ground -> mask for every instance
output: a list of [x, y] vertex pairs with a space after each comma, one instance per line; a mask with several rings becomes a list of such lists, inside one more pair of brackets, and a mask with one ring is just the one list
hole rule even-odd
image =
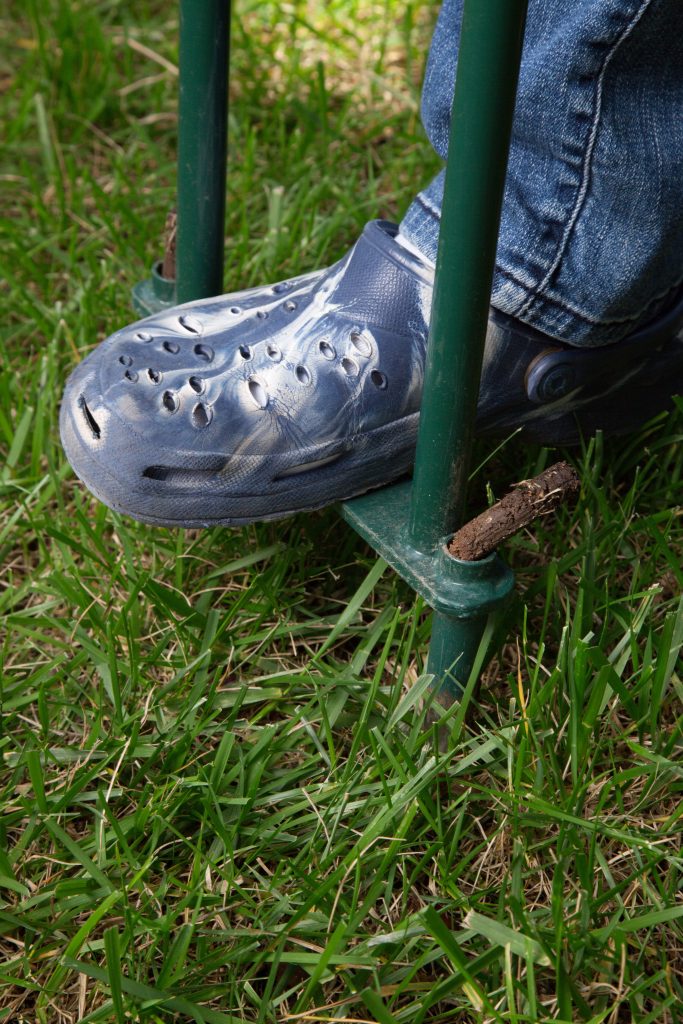
[[[11, 1023], [373, 1021], [385, 1024], [576, 1021], [674, 1024], [683, 994], [681, 874], [680, 647], [683, 638], [681, 509], [683, 412], [662, 416], [637, 435], [614, 442], [597, 438], [572, 454], [522, 446], [515, 440], [478, 446], [470, 498], [473, 511], [562, 456], [574, 462], [582, 482], [579, 504], [517, 536], [504, 553], [517, 572], [516, 598], [501, 624], [481, 686], [435, 724], [424, 673], [430, 614], [333, 511], [245, 529], [187, 532], [143, 527], [104, 509], [76, 482], [59, 448], [56, 413], [67, 372], [106, 334], [131, 319], [129, 292], [160, 254], [158, 241], [173, 198], [177, 25], [175, 4], [109, 0], [11, 0], [0, 25], [0, 94], [4, 115], [0, 262], [5, 298], [0, 347], [0, 668], [2, 711], [0, 794], [0, 1019]], [[248, 286], [323, 265], [342, 254], [370, 216], [396, 217], [437, 165], [418, 124], [419, 84], [435, 5], [412, 0], [271, 3], [240, 0], [234, 19], [226, 286]]]

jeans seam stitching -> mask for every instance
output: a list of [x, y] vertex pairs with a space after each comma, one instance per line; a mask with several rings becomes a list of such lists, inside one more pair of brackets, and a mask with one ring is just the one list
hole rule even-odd
[[516, 310], [515, 315], [521, 317], [529, 313], [530, 309], [557, 270], [565, 253], [572, 233], [588, 195], [591, 175], [592, 160], [602, 113], [602, 92], [604, 79], [612, 59], [621, 46], [631, 34], [653, 0], [641, 0], [641, 4], [607, 53], [598, 77], [596, 93], [595, 110], [584, 157], [579, 189], [575, 201], [556, 254], [544, 277], [528, 295], [520, 307]]
[[441, 216], [441, 210], [435, 206], [432, 206], [422, 193], [421, 193], [416, 196], [416, 201], [424, 208], [426, 212], [433, 216], [435, 220], [440, 222]]
[[[671, 293], [680, 288], [683, 283], [683, 275], [661, 293], [652, 297], [642, 309], [626, 317], [621, 318], [603, 319], [594, 318], [584, 311], [565, 303], [563, 300], [545, 294], [539, 297], [541, 304], [552, 307], [581, 320], [590, 325], [605, 326], [616, 326], [640, 319], [650, 306], [655, 305]], [[511, 281], [517, 287], [526, 290], [526, 286], [517, 278], [514, 272], [497, 266], [496, 273]], [[531, 326], [535, 326], [532, 321], [527, 321]], [[511, 314], [519, 318], [518, 313]]]

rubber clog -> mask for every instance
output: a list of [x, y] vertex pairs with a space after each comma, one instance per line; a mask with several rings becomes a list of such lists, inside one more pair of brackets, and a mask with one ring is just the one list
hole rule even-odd
[[[342, 260], [328, 269], [276, 284], [178, 306], [123, 328], [99, 345], [70, 375], [59, 418], [64, 449], [78, 477], [107, 506], [148, 523], [187, 527], [240, 524], [318, 508], [384, 484], [411, 470], [421, 403], [433, 280], [433, 269], [395, 241], [397, 226], [377, 220], [367, 225], [358, 242]], [[611, 433], [633, 429], [665, 406], [671, 394], [683, 389], [683, 297], [667, 314], [645, 330], [616, 345], [598, 349], [572, 348], [491, 310], [478, 404], [477, 431], [498, 437], [517, 430], [527, 439], [553, 445], [571, 443], [599, 428]]]

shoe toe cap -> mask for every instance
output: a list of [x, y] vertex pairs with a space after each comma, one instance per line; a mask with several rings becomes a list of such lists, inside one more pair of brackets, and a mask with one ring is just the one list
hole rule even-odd
[[391, 471], [402, 471], [413, 436], [421, 388], [426, 331], [419, 301], [410, 318], [400, 315], [398, 325], [383, 327], [384, 315], [371, 315], [354, 292], [342, 288], [347, 260], [334, 267], [283, 283], [176, 307], [120, 330], [96, 348], [70, 376], [62, 403], [61, 426], [64, 449], [77, 474], [100, 499], [113, 508], [149, 522], [190, 525], [267, 518], [300, 507], [312, 507], [377, 483], [375, 477], [387, 475], [386, 457], [399, 452]]

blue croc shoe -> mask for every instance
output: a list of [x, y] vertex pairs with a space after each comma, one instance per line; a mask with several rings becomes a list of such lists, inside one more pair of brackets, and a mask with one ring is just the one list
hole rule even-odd
[[[373, 221], [349, 253], [331, 268], [284, 282], [180, 306], [120, 330], [97, 347], [70, 376], [61, 408], [61, 435], [66, 454], [79, 477], [106, 505], [149, 523], [178, 526], [230, 525], [280, 517], [356, 495], [405, 474], [412, 466], [421, 398], [434, 270], [396, 242], [396, 226]], [[522, 435], [547, 444], [570, 443], [600, 427], [610, 432], [632, 429], [665, 406], [669, 395], [683, 387], [683, 337], [675, 336], [683, 320], [683, 300], [669, 315], [615, 347], [589, 350], [568, 347], [492, 310], [486, 347], [478, 411], [479, 432], [500, 435], [521, 427]]]

